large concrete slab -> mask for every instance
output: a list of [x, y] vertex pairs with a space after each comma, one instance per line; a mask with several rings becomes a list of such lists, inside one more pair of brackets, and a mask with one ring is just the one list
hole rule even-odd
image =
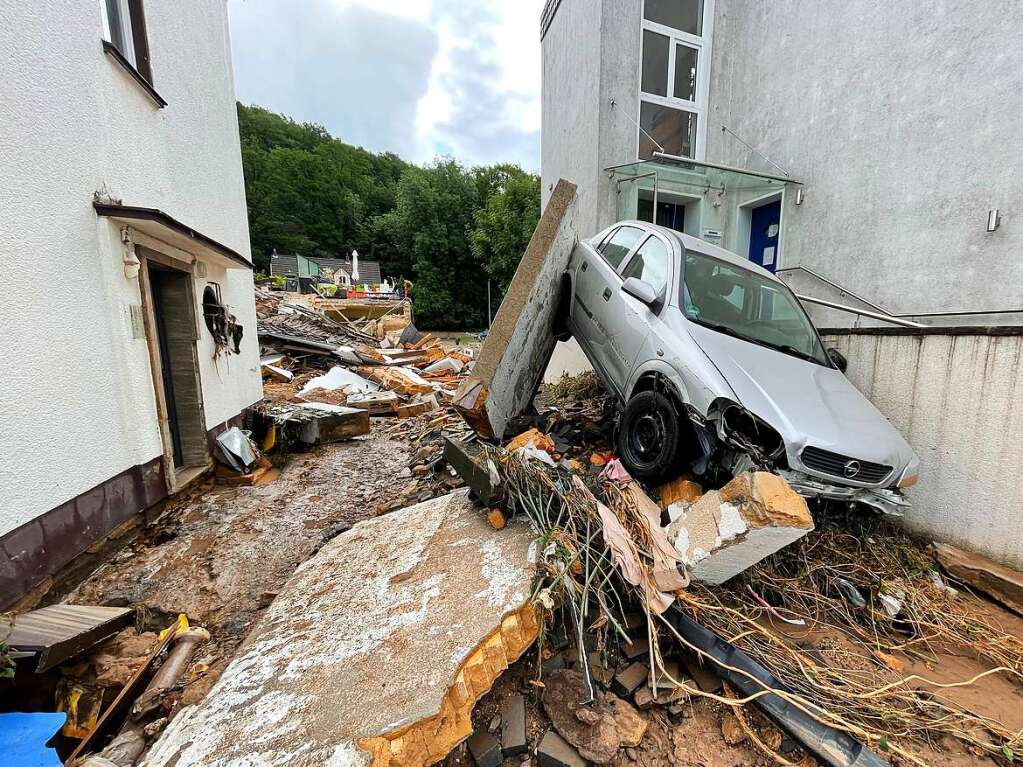
[[271, 606], [209, 695], [200, 704], [180, 712], [143, 762], [148, 767], [335, 767], [433, 764], [471, 733], [470, 708], [504, 670], [536, 637], [537, 623], [528, 601], [533, 572], [526, 553], [532, 536], [525, 524], [512, 524], [500, 531], [493, 530], [463, 490], [357, 525], [325, 546], [315, 557], [301, 566]]
[[487, 438], [501, 438], [510, 419], [522, 411], [534, 394], [543, 377], [556, 343], [552, 333], [554, 317], [558, 304], [560, 283], [577, 240], [574, 219], [575, 211], [576, 185], [562, 179], [558, 183], [543, 213], [491, 327], [471, 376], [462, 383], [455, 398], [455, 407], [478, 433]]

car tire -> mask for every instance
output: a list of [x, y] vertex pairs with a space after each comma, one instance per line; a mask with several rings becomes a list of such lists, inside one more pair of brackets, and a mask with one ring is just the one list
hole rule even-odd
[[671, 478], [678, 462], [678, 451], [681, 431], [677, 412], [671, 399], [660, 391], [649, 390], [638, 393], [629, 400], [621, 417], [617, 442], [619, 456], [628, 471], [637, 479], [654, 482]]

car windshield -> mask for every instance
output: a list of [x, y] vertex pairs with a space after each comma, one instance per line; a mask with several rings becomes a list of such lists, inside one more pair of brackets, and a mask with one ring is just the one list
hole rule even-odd
[[684, 276], [683, 311], [689, 320], [723, 333], [826, 366], [831, 365], [816, 332], [802, 307], [788, 288], [776, 281], [713, 257], [687, 250]]

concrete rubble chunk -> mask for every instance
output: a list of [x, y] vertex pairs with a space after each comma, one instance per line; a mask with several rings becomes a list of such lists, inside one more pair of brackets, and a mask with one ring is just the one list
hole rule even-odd
[[455, 396], [454, 405], [466, 421], [482, 436], [489, 439], [503, 437], [509, 420], [522, 411], [532, 398], [542, 378], [555, 346], [553, 330], [555, 315], [558, 308], [561, 279], [577, 241], [574, 225], [576, 185], [562, 179], [557, 184], [526, 249], [491, 327], [471, 375], [462, 382]]
[[1023, 615], [1023, 573], [998, 564], [977, 554], [967, 552], [947, 544], [935, 543], [934, 548], [938, 561], [949, 575], [986, 594], [1001, 604], [1019, 614]]
[[522, 695], [514, 695], [506, 698], [502, 703], [501, 716], [501, 744], [505, 757], [515, 756], [528, 752], [528, 746], [525, 700]]
[[571, 745], [552, 729], [546, 733], [541, 741], [538, 751], [539, 763], [541, 767], [584, 767], [587, 763]]
[[526, 525], [514, 522], [495, 532], [463, 490], [357, 524], [331, 541], [299, 568], [277, 596], [210, 693], [198, 705], [183, 709], [153, 747], [145, 767], [205, 767], [247, 764], [263, 767], [383, 767], [397, 764], [418, 767], [439, 761], [472, 733], [471, 708], [501, 673], [535, 640], [539, 626], [529, 599], [534, 572], [526, 554], [533, 535]]
[[805, 500], [789, 487], [783, 478], [767, 472], [756, 472], [739, 475], [719, 491], [708, 492], [685, 510], [669, 525], [668, 534], [691, 572], [693, 579], [712, 584], [721, 584], [813, 530], [814, 524]]
[[483, 729], [479, 729], [468, 739], [468, 747], [477, 767], [499, 767], [503, 760], [502, 745], [495, 736]]

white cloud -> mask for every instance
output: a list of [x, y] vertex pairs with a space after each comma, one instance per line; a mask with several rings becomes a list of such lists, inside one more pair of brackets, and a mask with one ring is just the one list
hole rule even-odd
[[290, 114], [295, 120], [319, 122], [340, 138], [376, 151], [391, 150], [412, 161], [425, 162], [440, 154], [452, 155], [467, 164], [516, 162], [536, 171], [539, 166], [540, 82], [539, 14], [544, 0], [521, 0], [512, 4], [473, 0], [391, 0], [386, 4], [371, 0], [229, 0], [238, 99]]

